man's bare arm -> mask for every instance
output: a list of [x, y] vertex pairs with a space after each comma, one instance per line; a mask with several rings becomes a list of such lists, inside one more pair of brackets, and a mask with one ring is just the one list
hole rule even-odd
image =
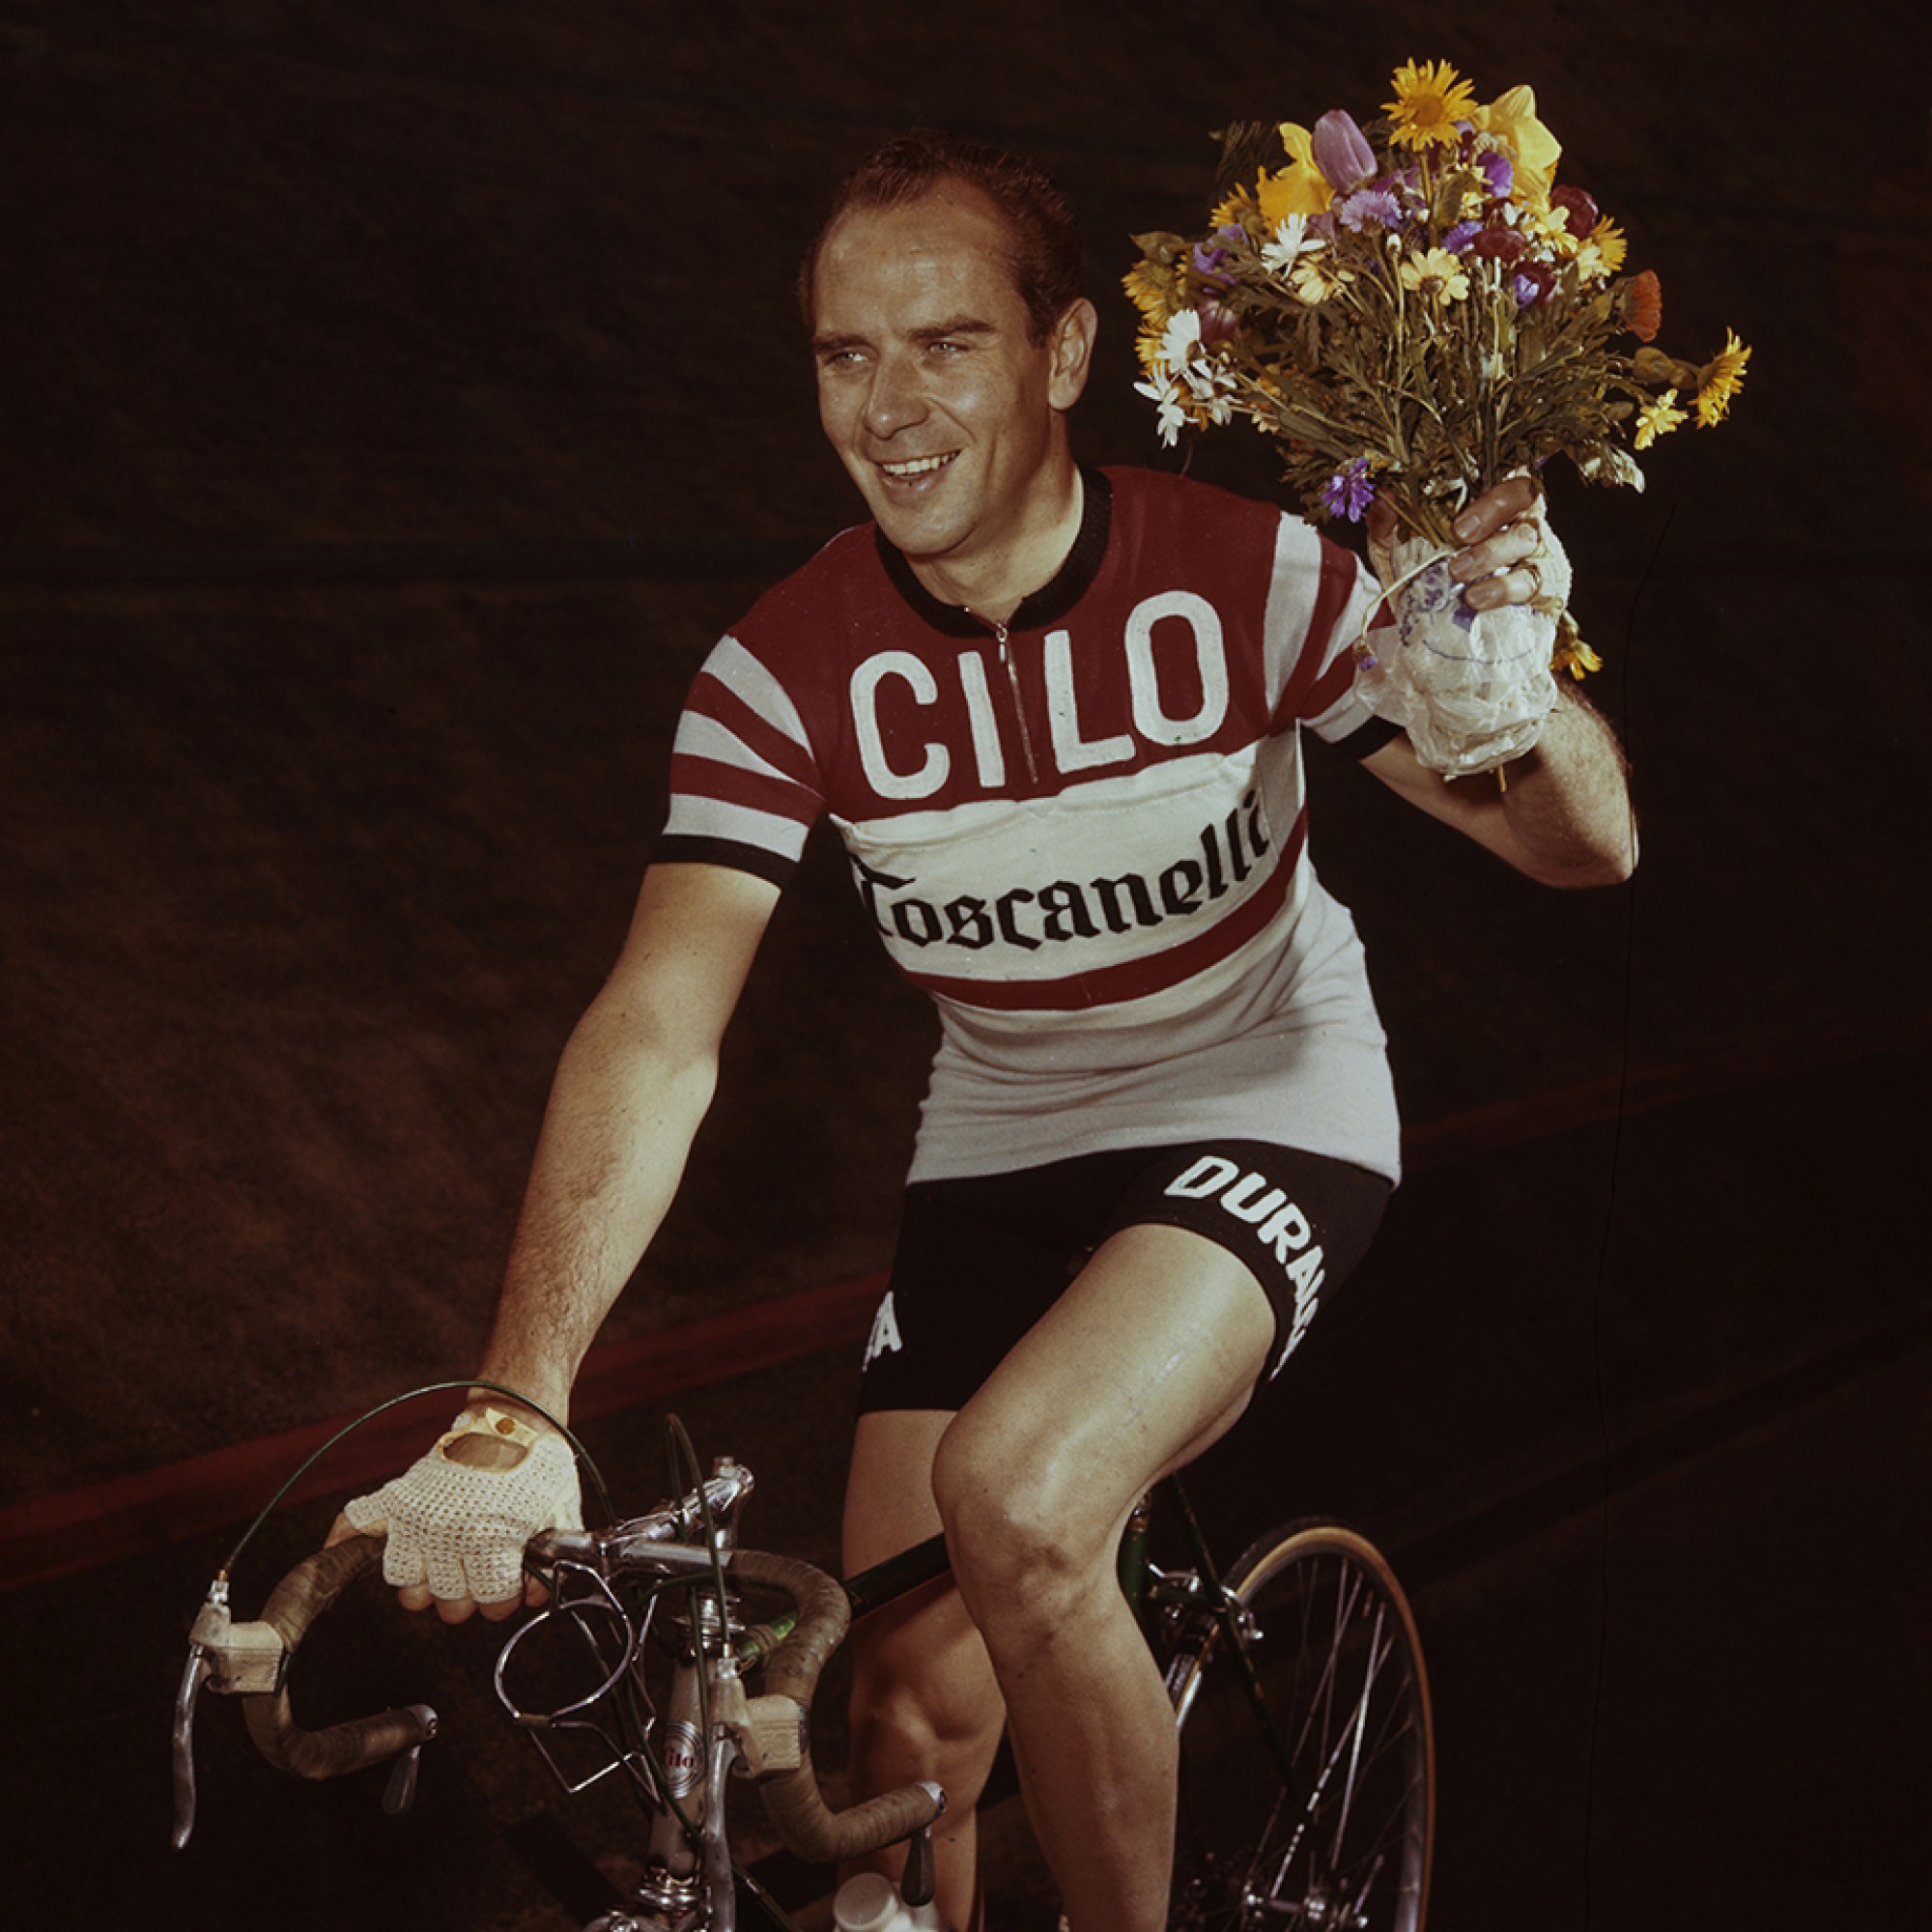
[[695, 1135], [714, 1093], [719, 1045], [778, 897], [778, 888], [749, 873], [703, 865], [671, 865], [648, 870], [625, 946], [609, 980], [571, 1035], [554, 1078], [482, 1375], [523, 1391], [560, 1417], [567, 1417], [571, 1384], [591, 1341], [669, 1208]]
[[1396, 738], [1362, 760], [1367, 769], [1412, 804], [1462, 832], [1540, 883], [1565, 888], [1616, 884], [1630, 877], [1637, 860], [1637, 835], [1622, 753], [1607, 724], [1587, 702], [1565, 686], [1534, 750], [1502, 767], [1500, 773], [1449, 781], [1422, 765], [1405, 738]]
[[[586, 1349], [666, 1215], [715, 1086], [719, 1045], [779, 894], [774, 885], [730, 868], [682, 864], [650, 868], [617, 966], [570, 1037], [555, 1076], [481, 1377], [526, 1394], [559, 1419], [567, 1419], [572, 1385]], [[457, 1435], [384, 1491], [349, 1505], [330, 1532], [330, 1544], [356, 1533], [357, 1522], [382, 1535], [395, 1526], [370, 1520], [439, 1457], [459, 1470], [506, 1473], [522, 1464], [526, 1446], [474, 1428]], [[420, 1577], [421, 1556], [412, 1543], [401, 1568], [417, 1570], [418, 1581], [388, 1571], [404, 1606], [461, 1622], [476, 1609], [497, 1620], [545, 1594], [533, 1577], [519, 1591], [477, 1604], [445, 1575], [441, 1596]]]

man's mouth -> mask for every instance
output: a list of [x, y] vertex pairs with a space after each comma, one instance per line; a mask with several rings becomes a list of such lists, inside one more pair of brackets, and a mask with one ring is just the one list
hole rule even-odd
[[941, 454], [922, 457], [895, 462], [881, 462], [878, 467], [886, 476], [898, 480], [908, 480], [935, 472], [950, 464], [958, 454], [957, 450]]

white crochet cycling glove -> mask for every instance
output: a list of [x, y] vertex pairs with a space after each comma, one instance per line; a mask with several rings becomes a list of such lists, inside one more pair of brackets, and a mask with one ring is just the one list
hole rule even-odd
[[1516, 568], [1534, 567], [1540, 591], [1534, 602], [1471, 613], [1462, 600], [1463, 585], [1447, 575], [1451, 554], [1423, 538], [1404, 537], [1391, 546], [1371, 541], [1372, 561], [1390, 592], [1399, 624], [1396, 639], [1377, 642], [1358, 668], [1355, 690], [1370, 709], [1403, 726], [1421, 763], [1453, 778], [1490, 770], [1532, 749], [1558, 696], [1550, 667], [1558, 619], [1568, 601], [1573, 575], [1563, 547], [1539, 516], [1540, 549]]
[[[522, 1594], [522, 1555], [528, 1539], [542, 1528], [582, 1528], [581, 1495], [573, 1454], [563, 1437], [491, 1407], [466, 1409], [431, 1451], [382, 1489], [344, 1506], [349, 1521], [363, 1534], [385, 1534], [384, 1581], [402, 1588], [426, 1582], [438, 1599], [497, 1603]], [[460, 1436], [481, 1433], [518, 1443], [526, 1453], [508, 1469], [482, 1469], [448, 1460], [443, 1451]]]

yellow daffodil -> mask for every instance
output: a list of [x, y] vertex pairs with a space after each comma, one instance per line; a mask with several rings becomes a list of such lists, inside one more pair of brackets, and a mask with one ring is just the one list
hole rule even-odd
[[1734, 330], [1727, 329], [1726, 347], [1702, 372], [1694, 401], [1699, 427], [1711, 427], [1723, 420], [1731, 400], [1742, 384], [1751, 351], [1740, 341]]
[[1442, 302], [1463, 299], [1469, 293], [1469, 282], [1459, 257], [1437, 246], [1422, 254], [1411, 253], [1400, 266], [1399, 273], [1404, 286], [1414, 292], [1427, 292]]
[[1640, 451], [1649, 448], [1657, 437], [1668, 433], [1689, 419], [1690, 412], [1674, 407], [1679, 393], [1675, 387], [1666, 390], [1640, 409], [1635, 420], [1634, 439], [1634, 447]]
[[1473, 118], [1476, 128], [1502, 142], [1512, 152], [1517, 167], [1516, 187], [1518, 200], [1540, 201], [1553, 181], [1562, 146], [1537, 117], [1534, 91], [1525, 84], [1511, 88], [1490, 105], [1476, 109]]
[[1434, 145], [1454, 147], [1461, 138], [1455, 123], [1471, 117], [1475, 108], [1473, 89], [1447, 62], [1418, 64], [1410, 60], [1395, 72], [1392, 83], [1397, 99], [1381, 104], [1392, 117], [1391, 140], [1418, 150]]
[[1287, 167], [1273, 174], [1264, 174], [1257, 184], [1256, 196], [1266, 231], [1272, 232], [1283, 219], [1295, 214], [1308, 215], [1325, 213], [1333, 201], [1333, 189], [1314, 162], [1311, 131], [1297, 124], [1284, 122], [1279, 128], [1283, 144], [1291, 158]]

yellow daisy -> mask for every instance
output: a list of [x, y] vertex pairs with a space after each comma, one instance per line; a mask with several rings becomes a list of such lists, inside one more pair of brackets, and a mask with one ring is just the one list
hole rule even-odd
[[1751, 350], [1741, 343], [1734, 330], [1727, 329], [1726, 347], [1701, 373], [1694, 404], [1700, 427], [1711, 427], [1724, 419], [1731, 400], [1742, 384]]
[[1210, 213], [1208, 224], [1212, 230], [1231, 225], [1240, 226], [1250, 236], [1262, 231], [1260, 213], [1254, 193], [1246, 187], [1236, 187]]
[[1292, 288], [1296, 298], [1311, 305], [1318, 305], [1354, 279], [1353, 271], [1340, 266], [1332, 259], [1330, 251], [1324, 249], [1314, 254], [1298, 257], [1291, 273]]
[[1422, 254], [1411, 253], [1401, 265], [1399, 271], [1404, 286], [1414, 292], [1427, 292], [1442, 302], [1463, 299], [1468, 296], [1469, 282], [1459, 257], [1437, 246]]
[[1618, 273], [1626, 258], [1628, 246], [1625, 235], [1613, 220], [1600, 216], [1589, 235], [1583, 239], [1577, 250], [1577, 263], [1579, 273], [1589, 282]]
[[1163, 327], [1176, 307], [1176, 272], [1171, 269], [1143, 258], [1122, 278], [1122, 286], [1141, 315], [1157, 330]]
[[1640, 451], [1649, 448], [1658, 436], [1668, 433], [1689, 419], [1689, 412], [1674, 408], [1679, 392], [1673, 386], [1640, 409], [1636, 417], [1634, 440], [1635, 448]]
[[1455, 123], [1472, 118], [1475, 108], [1472, 87], [1446, 62], [1417, 64], [1411, 61], [1396, 71], [1392, 83], [1398, 99], [1382, 105], [1392, 117], [1391, 139], [1418, 151], [1432, 145], [1455, 146], [1460, 138]]

